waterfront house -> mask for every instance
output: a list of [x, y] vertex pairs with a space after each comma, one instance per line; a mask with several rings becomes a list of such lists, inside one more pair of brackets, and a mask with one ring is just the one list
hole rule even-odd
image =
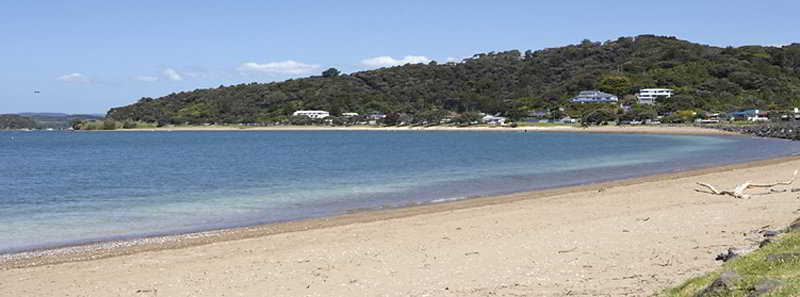
[[767, 112], [756, 109], [749, 109], [751, 110], [746, 110], [732, 113], [727, 116], [732, 120], [744, 120], [756, 122], [763, 121], [767, 121], [769, 120]]
[[639, 104], [655, 104], [657, 99], [657, 98], [661, 97], [665, 98], [669, 98], [673, 95], [673, 91], [671, 89], [657, 88], [651, 88], [647, 89], [641, 89], [636, 95]]
[[371, 120], [377, 120], [385, 118], [387, 116], [383, 113], [379, 112], [373, 112], [368, 114], [367, 113], [367, 118]]
[[589, 91], [582, 91], [575, 97], [570, 99], [571, 102], [580, 104], [591, 103], [616, 103], [619, 101], [617, 95], [610, 94], [595, 90]]
[[480, 120], [484, 123], [492, 125], [504, 125], [507, 120], [507, 118], [498, 116], [486, 115]]
[[330, 113], [326, 111], [316, 110], [298, 110], [293, 113], [293, 116], [305, 116], [314, 119], [322, 119], [330, 116]]

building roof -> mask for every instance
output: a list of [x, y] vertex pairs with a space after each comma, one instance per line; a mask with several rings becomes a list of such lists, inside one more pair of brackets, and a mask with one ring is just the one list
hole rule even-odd
[[616, 97], [616, 95], [611, 94], [595, 90], [591, 90], [589, 91], [581, 91], [576, 98], [587, 98], [606, 97]]

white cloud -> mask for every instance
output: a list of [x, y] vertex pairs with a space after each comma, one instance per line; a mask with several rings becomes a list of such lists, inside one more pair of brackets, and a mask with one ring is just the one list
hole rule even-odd
[[90, 82], [90, 78], [87, 76], [80, 73], [69, 73], [71, 74], [66, 74], [59, 77], [56, 79], [67, 82], [82, 83], [86, 83]]
[[151, 76], [139, 75], [141, 76], [136, 76], [132, 78], [135, 80], [147, 82], [151, 82], [158, 81], [159, 79], [159, 78], [155, 76]]
[[291, 60], [280, 62], [272, 62], [264, 64], [260, 64], [253, 62], [242, 63], [236, 70], [242, 73], [251, 72], [258, 72], [272, 74], [293, 74], [291, 75], [306, 74], [312, 72], [320, 68], [320, 65], [307, 64]]
[[392, 57], [388, 56], [380, 56], [362, 60], [361, 63], [366, 66], [378, 68], [381, 67], [387, 67], [403, 65], [407, 64], [428, 63], [432, 61], [430, 58], [423, 56], [406, 56], [401, 59], [396, 59]]
[[172, 68], [167, 68], [163, 70], [162, 73], [166, 78], [175, 81], [179, 81], [183, 80], [183, 76], [175, 70]]
[[450, 57], [446, 58], [446, 63], [454, 62], [455, 63], [460, 63], [464, 62], [465, 59], [471, 58], [470, 56], [466, 56], [464, 57]]

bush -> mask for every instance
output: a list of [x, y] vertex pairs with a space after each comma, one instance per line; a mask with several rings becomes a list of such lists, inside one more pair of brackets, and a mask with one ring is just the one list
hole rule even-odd
[[105, 130], [115, 130], [116, 128], [116, 121], [110, 120], [104, 120], [102, 124], [102, 129]]
[[122, 128], [125, 129], [133, 129], [137, 127], [137, 123], [129, 121], [125, 121], [127, 122], [124, 122]]

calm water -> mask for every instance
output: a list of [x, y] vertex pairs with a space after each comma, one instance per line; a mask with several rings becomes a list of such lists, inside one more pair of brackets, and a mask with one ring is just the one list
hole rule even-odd
[[110, 132], [104, 133], [0, 132], [0, 253], [62, 244], [202, 230], [341, 214], [356, 209], [406, 205], [602, 181], [790, 155], [800, 151], [800, 144], [781, 140], [733, 137], [557, 133], [400, 132], [340, 131], [298, 132], [294, 131], [232, 132]]

